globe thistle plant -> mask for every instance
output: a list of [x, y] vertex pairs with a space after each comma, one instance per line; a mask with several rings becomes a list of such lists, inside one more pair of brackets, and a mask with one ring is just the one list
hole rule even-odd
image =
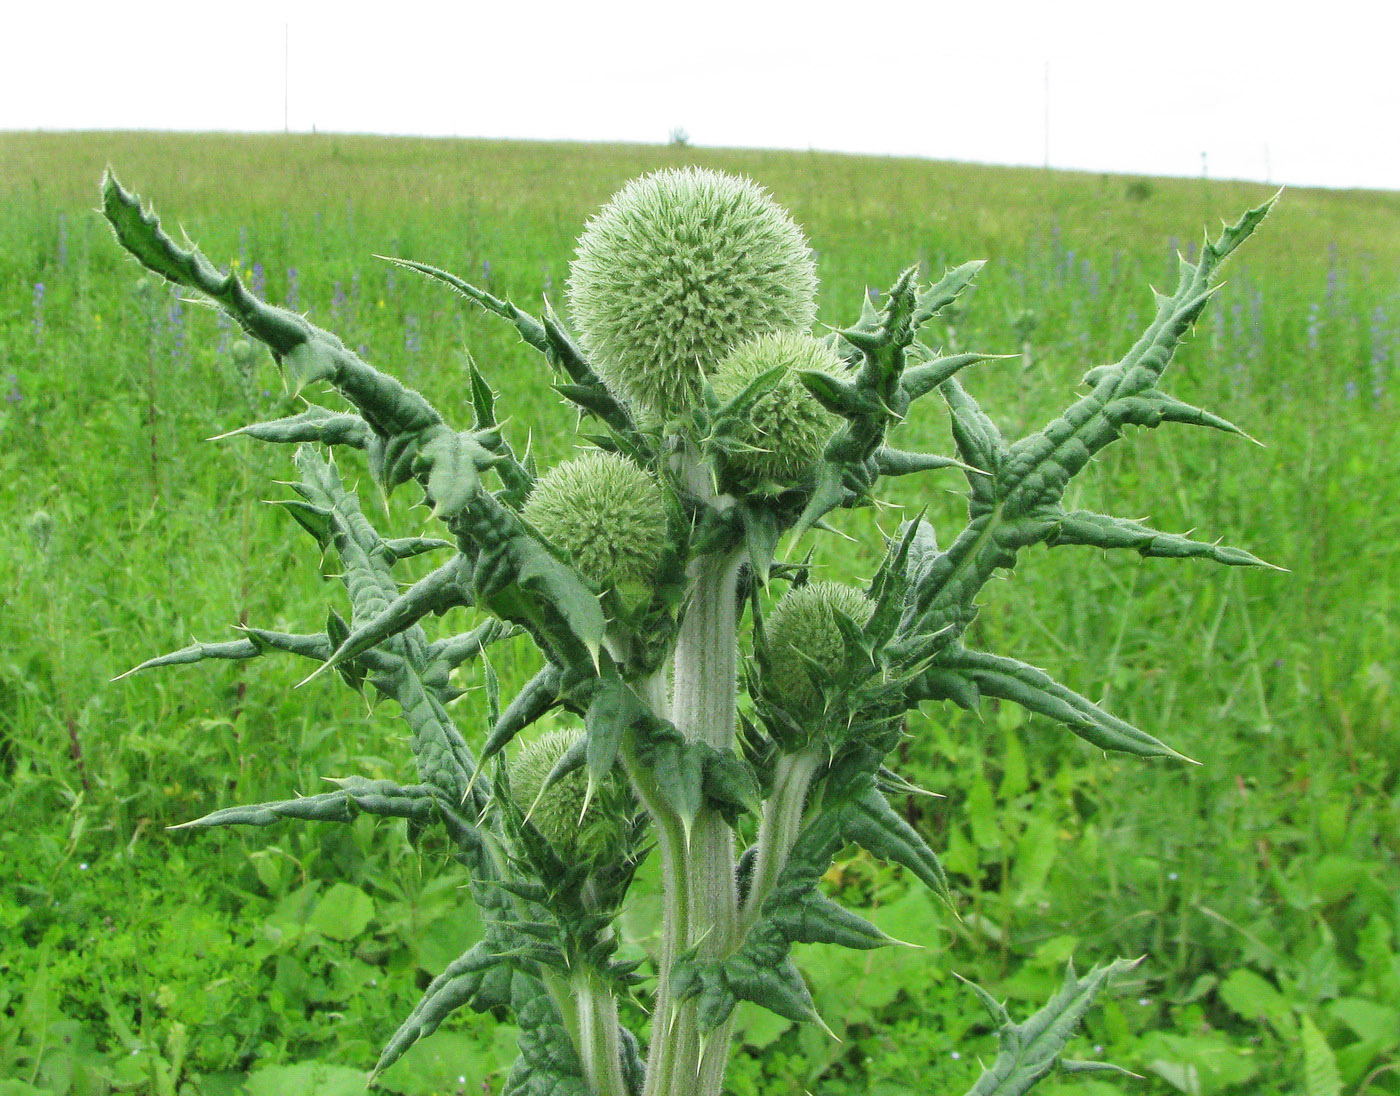
[[809, 583], [789, 590], [776, 606], [767, 624], [767, 664], [763, 685], [771, 700], [799, 717], [820, 713], [824, 705], [822, 683], [840, 677], [851, 651], [843, 621], [858, 630], [866, 625], [875, 607], [860, 589], [838, 583], [824, 581]]
[[[924, 286], [912, 268], [823, 343], [811, 338], [816, 282], [803, 232], [755, 183], [706, 170], [661, 171], [628, 184], [584, 229], [568, 290], [578, 340], [548, 306], [539, 317], [433, 266], [398, 259], [502, 319], [555, 371], [555, 389], [590, 419], [592, 452], [542, 474], [512, 446], [485, 376], [468, 362], [473, 423], [456, 429], [425, 397], [372, 366], [303, 316], [268, 304], [196, 250], [177, 243], [114, 177], [104, 179], [103, 207], [120, 243], [149, 269], [220, 308], [270, 351], [293, 392], [317, 396], [302, 412], [232, 433], [297, 446], [287, 514], [337, 560], [347, 597], [319, 629], [292, 633], [252, 627], [231, 642], [197, 643], [136, 668], [293, 653], [354, 688], [394, 700], [411, 734], [414, 774], [398, 780], [340, 777], [331, 791], [216, 811], [187, 825], [198, 828], [299, 819], [345, 824], [364, 812], [440, 829], [481, 915], [482, 937], [434, 980], [379, 1057], [376, 1078], [459, 1007], [514, 1017], [521, 1055], [505, 1086], [510, 1096], [720, 1096], [737, 1004], [746, 1000], [792, 1021], [822, 1023], [791, 951], [796, 942], [878, 950], [894, 941], [822, 892], [821, 881], [840, 849], [855, 842], [956, 907], [935, 852], [888, 798], [909, 788], [888, 766], [917, 708], [1014, 702], [1099, 749], [1168, 760], [1183, 755], [1030, 665], [971, 645], [979, 590], [1030, 546], [1084, 546], [1255, 567], [1253, 554], [1067, 505], [1068, 483], [1128, 428], [1181, 424], [1239, 433], [1229, 422], [1166, 393], [1164, 370], [1211, 296], [1212, 276], [1267, 215], [1269, 203], [1249, 212], [1187, 262], [1147, 328], [1117, 362], [1088, 370], [1084, 393], [1040, 430], [1008, 440], [957, 377], [993, 354], [942, 350], [925, 339], [981, 268], [970, 262]], [[872, 505], [886, 477], [962, 475], [967, 519], [943, 544], [922, 515], [901, 523], [877, 569], [858, 584], [810, 581], [807, 542], [826, 533], [831, 512]], [[1096, 991], [1131, 964], [1120, 960], [1074, 974], [1044, 1007], [1018, 1024], [982, 990], [1001, 1046], [968, 1096], [1020, 1095], [1055, 1069], [1112, 1069], [1061, 1055]], [[384, 536], [341, 477], [339, 466], [362, 466], [384, 492], [413, 483], [444, 536]], [[620, 961], [621, 921], [639, 857], [659, 860], [665, 919], [646, 961]], [[896, 449], [888, 437], [927, 397], [949, 415], [955, 455]], [[536, 670], [505, 705], [485, 651], [505, 642]], [[503, 761], [520, 732], [563, 711], [583, 729], [549, 732]], [[453, 674], [480, 660], [485, 703], [448, 708], [465, 694]], [[441, 563], [405, 587], [394, 570], [402, 560], [432, 552]], [[625, 1025], [620, 1000], [648, 996], [646, 1040]], [[466, 614], [471, 626], [429, 635], [430, 622]], [[755, 652], [739, 674], [742, 635]]]
[[550, 776], [571, 750], [585, 741], [582, 729], [550, 730], [521, 747], [509, 768], [510, 789], [515, 801], [562, 861], [592, 868], [626, 861], [631, 853], [628, 846], [631, 823], [630, 793], [617, 775], [611, 773], [600, 790], [592, 788], [582, 767], [550, 782]]
[[690, 409], [698, 400], [704, 375], [730, 350], [759, 335], [782, 330], [809, 328], [815, 317], [816, 276], [814, 258], [798, 225], [753, 181], [702, 169], [661, 170], [628, 183], [585, 227], [569, 275], [568, 300], [580, 343], [600, 377], [634, 412], [647, 420], [664, 422]]
[[521, 513], [524, 519], [565, 555], [577, 573], [602, 590], [619, 588], [628, 593], [650, 585], [668, 548], [667, 498], [656, 480], [626, 457], [610, 452], [591, 452], [551, 469], [534, 484]]
[[804, 372], [845, 378], [845, 365], [832, 348], [805, 333], [788, 331], [764, 335], [739, 346], [718, 365], [710, 379], [713, 390], [721, 402], [732, 401], [765, 376], [772, 376], [771, 384], [738, 416], [727, 440], [725, 470], [742, 487], [778, 492], [796, 485], [812, 470], [841, 421], [818, 401], [800, 381]]

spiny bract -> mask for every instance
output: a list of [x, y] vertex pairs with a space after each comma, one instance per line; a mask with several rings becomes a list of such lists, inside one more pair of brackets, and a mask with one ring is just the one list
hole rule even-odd
[[824, 581], [811, 583], [790, 590], [779, 602], [768, 622], [767, 639], [769, 664], [765, 692], [779, 705], [795, 714], [816, 712], [821, 706], [821, 694], [812, 681], [812, 674], [822, 671], [831, 674], [838, 672], [845, 662], [846, 643], [835, 616], [839, 611], [860, 627], [869, 620], [874, 606], [859, 589], [842, 584]]
[[530, 812], [530, 820], [564, 863], [604, 864], [627, 856], [626, 792], [614, 775], [604, 781], [584, 810], [587, 793], [587, 772], [581, 767], [558, 780], [540, 797], [540, 789], [557, 763], [584, 735], [579, 729], [550, 730], [523, 747], [509, 766], [511, 793], [521, 810]]
[[782, 332], [759, 337], [739, 347], [720, 364], [711, 379], [716, 394], [724, 401], [731, 400], [756, 378], [778, 367], [785, 370], [776, 385], [757, 400], [741, 420], [734, 438], [743, 447], [728, 454], [728, 465], [744, 486], [774, 484], [786, 487], [797, 483], [822, 453], [840, 421], [811, 395], [797, 376], [800, 371], [817, 371], [845, 378], [847, 371], [835, 352], [805, 332]]
[[817, 283], [814, 258], [800, 227], [753, 181], [703, 169], [664, 169], [630, 182], [585, 226], [571, 269], [567, 296], [579, 337], [597, 372], [613, 391], [644, 418], [665, 422], [696, 403], [702, 379], [730, 350], [759, 335], [779, 330], [808, 328], [814, 320]]
[[596, 450], [555, 467], [537, 481], [523, 508], [523, 517], [568, 557], [568, 562], [584, 577], [603, 589], [643, 584], [653, 576], [669, 542], [665, 497], [656, 481], [628, 458]]

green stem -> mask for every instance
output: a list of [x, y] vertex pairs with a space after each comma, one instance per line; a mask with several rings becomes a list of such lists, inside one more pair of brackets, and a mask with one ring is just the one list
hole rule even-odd
[[[671, 1013], [669, 985], [672, 965], [689, 936], [691, 901], [685, 834], [682, 820], [661, 794], [653, 773], [639, 763], [632, 740], [625, 737], [619, 753], [637, 795], [648, 811], [655, 825], [662, 869], [664, 918], [657, 994], [652, 1017], [652, 1033], [647, 1061], [645, 1096], [660, 1096], [662, 1081], [672, 1069], [675, 1044], [669, 1036]], [[655, 713], [665, 718], [669, 712], [669, 692], [666, 670], [640, 683], [639, 693]]]
[[[672, 721], [688, 740], [704, 742], [718, 750], [732, 749], [736, 717], [738, 604], [737, 581], [741, 560], [737, 553], [702, 557], [693, 564], [694, 586], [675, 649]], [[702, 805], [690, 831], [685, 867], [692, 882], [688, 934], [677, 937], [682, 947], [697, 947], [701, 958], [717, 958], [728, 952], [737, 929], [738, 905], [735, 877], [736, 862], [733, 831], [719, 813]], [[728, 1053], [728, 1025], [702, 1039], [694, 1001], [676, 1007], [674, 1023], [668, 1025], [670, 1072], [658, 1081], [660, 1096], [718, 1096]], [[702, 1057], [716, 1061], [702, 1076]], [[670, 1015], [658, 1009], [658, 1020]]]
[[593, 970], [585, 969], [573, 979], [573, 998], [577, 1019], [577, 1042], [586, 1080], [594, 1096], [629, 1096], [622, 1070], [618, 1011], [614, 994]]
[[741, 917], [739, 936], [743, 936], [760, 915], [763, 904], [775, 887], [800, 830], [808, 790], [822, 760], [822, 751], [816, 747], [808, 747], [798, 752], [781, 756], [775, 766], [773, 791], [765, 804], [757, 841], [757, 853], [749, 890]]

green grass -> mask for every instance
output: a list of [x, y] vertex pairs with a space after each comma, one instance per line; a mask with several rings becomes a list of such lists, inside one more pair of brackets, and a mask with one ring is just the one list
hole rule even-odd
[[[270, 299], [295, 305], [465, 421], [464, 345], [502, 395], [512, 431], [548, 463], [568, 455], [574, 418], [547, 387], [547, 368], [498, 323], [371, 255], [405, 255], [453, 270], [531, 308], [560, 297], [582, 221], [631, 175], [684, 161], [752, 174], [794, 212], [819, 252], [824, 323], [849, 321], [866, 287], [885, 288], [904, 265], [991, 259], [949, 339], [999, 353], [1023, 349], [1012, 324], [1031, 309], [1030, 359], [984, 364], [965, 381], [1008, 433], [1034, 427], [1066, 402], [1084, 369], [1119, 357], [1151, 313], [1147, 284], [1168, 285], [1172, 250], [1266, 196], [1267, 188], [816, 154], [373, 138], [0, 134], [0, 800], [0, 1093], [230, 1093], [306, 1085], [269, 1067], [301, 1061], [364, 1070], [424, 982], [473, 931], [438, 849], [411, 850], [393, 825], [173, 835], [163, 828], [221, 805], [314, 791], [322, 774], [406, 775], [409, 755], [395, 721], [322, 678], [294, 693], [305, 667], [267, 659], [109, 679], [151, 654], [227, 636], [237, 620], [290, 631], [318, 627], [339, 586], [320, 582], [310, 543], [272, 506], [291, 454], [239, 440], [201, 440], [290, 406], [269, 359], [241, 378], [216, 317], [148, 289], [91, 208], [105, 162], [218, 261], [260, 266]], [[908, 806], [953, 875], [961, 926], [865, 856], [841, 862], [830, 882], [927, 952], [803, 956], [818, 1002], [843, 1041], [752, 1018], [732, 1086], [740, 1094], [961, 1093], [990, 1042], [973, 1000], [948, 971], [974, 976], [1024, 1011], [1047, 994], [1071, 951], [1081, 963], [1146, 953], [1133, 981], [1093, 1014], [1075, 1054], [1103, 1053], [1148, 1079], [1046, 1083], [1044, 1093], [1302, 1093], [1312, 1023], [1323, 1034], [1348, 1094], [1400, 1092], [1400, 863], [1397, 706], [1400, 472], [1394, 440], [1400, 323], [1400, 193], [1291, 190], [1238, 259], [1165, 387], [1240, 424], [1268, 448], [1170, 426], [1113, 447], [1074, 501], [1244, 546], [1292, 573], [1244, 572], [1067, 550], [1032, 554], [985, 598], [978, 641], [1039, 664], [1204, 764], [1197, 769], [1107, 757], [1012, 707], [970, 715], [931, 708], [911, 726], [904, 771], [949, 799]], [[490, 1019], [464, 1016], [386, 1080], [408, 1093], [483, 1091], [510, 1053]], [[842, 515], [859, 546], [822, 545], [824, 577], [865, 578], [897, 512]], [[946, 538], [960, 521], [956, 478], [934, 475], [896, 484], [890, 501], [929, 510]], [[949, 443], [932, 401], [901, 429], [908, 447]], [[511, 684], [531, 669], [525, 649], [502, 649], [495, 668]], [[389, 507], [400, 535], [425, 525], [405, 491]], [[465, 732], [480, 738], [484, 708], [471, 693], [455, 709]], [[41, 507], [56, 520], [45, 552], [26, 530]]]

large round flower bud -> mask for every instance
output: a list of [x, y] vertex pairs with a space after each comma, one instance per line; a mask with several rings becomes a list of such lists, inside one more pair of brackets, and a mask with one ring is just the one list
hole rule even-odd
[[702, 379], [730, 350], [763, 333], [809, 327], [815, 318], [815, 261], [801, 230], [757, 183], [701, 168], [661, 170], [629, 183], [584, 227], [568, 283], [568, 302], [582, 344], [603, 381], [645, 419], [663, 422], [694, 405]]
[[742, 420], [735, 440], [745, 447], [729, 454], [728, 464], [745, 484], [773, 483], [787, 487], [799, 481], [820, 456], [841, 420], [821, 405], [802, 384], [797, 374], [801, 371], [818, 371], [842, 377], [848, 371], [835, 352], [808, 334], [799, 332], [783, 332], [762, 336], [739, 347], [721, 362], [710, 380], [719, 399], [727, 401], [738, 395], [750, 382], [776, 368], [783, 369], [780, 381], [755, 402]]
[[566, 555], [579, 574], [603, 589], [645, 585], [654, 574], [668, 545], [668, 525], [664, 493], [655, 480], [631, 460], [611, 452], [590, 452], [553, 468], [537, 481], [523, 508], [523, 517]]
[[587, 771], [581, 767], [564, 776], [540, 795], [544, 782], [557, 763], [583, 736], [581, 729], [549, 731], [522, 747], [508, 768], [512, 797], [556, 853], [565, 863], [599, 865], [624, 858], [628, 852], [630, 796], [617, 776], [609, 776], [595, 791], [586, 811]]
[[859, 589], [832, 582], [815, 582], [791, 589], [780, 601], [768, 620], [766, 629], [769, 663], [764, 691], [780, 706], [795, 714], [816, 712], [821, 708], [822, 698], [812, 679], [813, 674], [837, 674], [845, 662], [845, 639], [836, 621], [837, 612], [849, 617], [857, 626], [865, 625], [875, 608]]

